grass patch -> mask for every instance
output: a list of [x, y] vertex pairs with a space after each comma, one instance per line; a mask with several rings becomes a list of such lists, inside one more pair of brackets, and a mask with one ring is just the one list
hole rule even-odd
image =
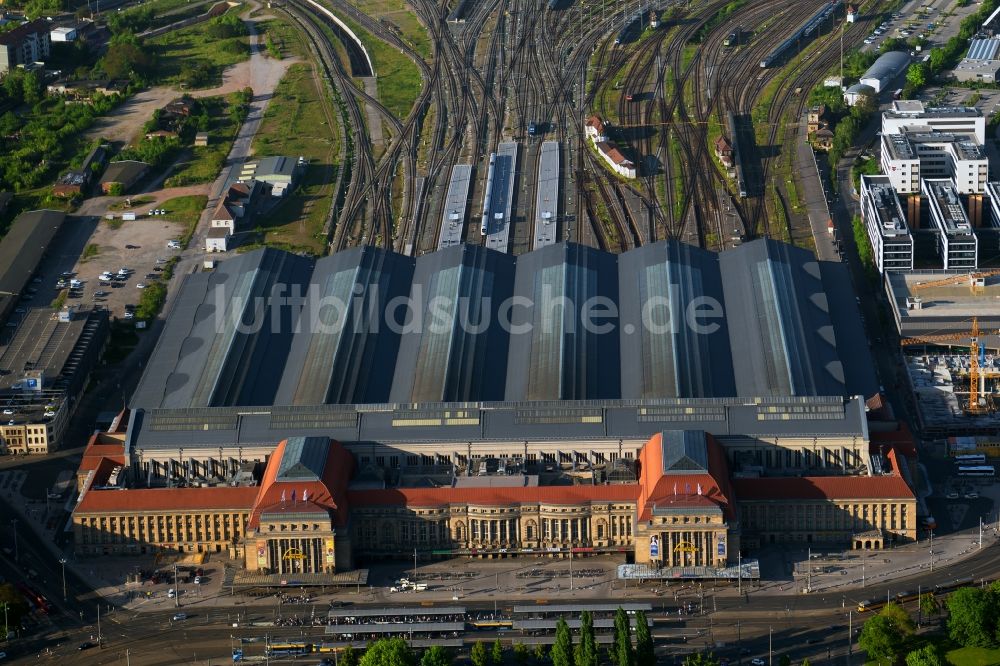
[[222, 71], [227, 67], [248, 59], [250, 54], [248, 37], [240, 36], [219, 39], [210, 35], [212, 21], [161, 35], [145, 43], [158, 55], [157, 69], [159, 77], [163, 83], [181, 88], [208, 88], [222, 85]]
[[167, 290], [165, 285], [161, 282], [154, 282], [149, 284], [143, 289], [135, 313], [136, 319], [142, 321], [150, 321], [158, 315], [165, 302]]
[[309, 166], [298, 189], [259, 222], [267, 245], [278, 244], [304, 250], [320, 256], [323, 252], [326, 240], [322, 233], [335, 183], [338, 165], [334, 162], [341, 148], [335, 113], [318, 87], [310, 64], [296, 64], [289, 68], [276, 89], [252, 146], [253, 154], [305, 156], [309, 161]]
[[406, 43], [425, 60], [429, 60], [431, 55], [431, 43], [426, 29], [415, 14], [411, 11], [403, 0], [352, 0], [351, 4], [364, 14], [375, 17], [388, 25]]
[[184, 231], [180, 239], [183, 247], [189, 242], [199, 219], [207, 204], [208, 196], [200, 195], [190, 195], [173, 198], [165, 201], [159, 206], [165, 212], [169, 220], [179, 223], [184, 226]]
[[85, 247], [81, 255], [81, 262], [86, 262], [95, 257], [100, 253], [100, 248], [98, 244], [92, 243], [88, 243]]
[[289, 56], [298, 56], [306, 59], [309, 55], [304, 45], [305, 41], [294, 27], [279, 19], [270, 19], [257, 22], [256, 27], [261, 40], [266, 45], [273, 45], [273, 48], [268, 46], [268, 53], [275, 58], [275, 50], [282, 58]]
[[129, 210], [133, 208], [145, 207], [149, 204], [154, 202], [155, 198], [148, 196], [139, 196], [137, 197], [130, 197], [109, 206], [109, 210]]
[[681, 65], [682, 72], [686, 70], [700, 47], [695, 45], [688, 44], [683, 47]]
[[[683, 214], [684, 205], [684, 180], [682, 175], [677, 173], [671, 173], [671, 177], [673, 182], [673, 204], [672, 209], [675, 222], [680, 220]], [[668, 143], [673, 165], [679, 165], [683, 164], [683, 158], [680, 143], [675, 140], [672, 132], [668, 134]], [[675, 170], [679, 167], [675, 166]]]
[[207, 146], [195, 146], [185, 151], [188, 158], [179, 164], [175, 173], [165, 180], [164, 186], [170, 188], [212, 182], [216, 179], [223, 167], [240, 125], [232, 110], [233, 104], [220, 97], [202, 98], [199, 102], [208, 110], [210, 121], [208, 130], [209, 141]]
[[65, 303], [68, 297], [68, 290], [62, 289], [57, 295], [50, 304], [51, 307], [56, 310], [61, 310]]
[[981, 648], [973, 647], [966, 647], [948, 651], [945, 655], [947, 662], [956, 666], [991, 666], [1000, 664], [1000, 649]]
[[393, 46], [374, 37], [356, 23], [345, 17], [340, 17], [359, 37], [370, 55], [377, 79], [379, 101], [394, 115], [402, 120], [408, 115], [421, 91], [423, 83], [417, 65]]

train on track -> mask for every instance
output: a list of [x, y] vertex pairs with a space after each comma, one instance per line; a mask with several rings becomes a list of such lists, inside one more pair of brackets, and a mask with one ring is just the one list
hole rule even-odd
[[740, 198], [746, 198], [748, 195], [748, 189], [744, 174], [743, 161], [743, 154], [740, 145], [740, 136], [736, 118], [734, 113], [729, 112], [727, 116], [728, 129], [732, 138], [733, 160], [737, 190]]
[[735, 46], [740, 44], [740, 40], [742, 35], [742, 28], [738, 27], [725, 38], [723, 42], [723, 47], [730, 47]]
[[[894, 597], [885, 600], [879, 599], [874, 599], [858, 602], [857, 612], [863, 613], [880, 610], [886, 606], [889, 601], [900, 603], [917, 600], [922, 593], [938, 595], [951, 592], [961, 587], [973, 586], [978, 582], [971, 578], [962, 578], [949, 583], [938, 584], [931, 588], [915, 591], [905, 591], [897, 593]], [[993, 582], [989, 580], [979, 581], [983, 586]]]
[[760, 62], [760, 68], [768, 68], [782, 61], [790, 49], [800, 44], [804, 40], [811, 38], [827, 19], [831, 19], [840, 9], [843, 5], [843, 0], [835, 0], [825, 5], [803, 24], [788, 38], [780, 44]]
[[630, 17], [624, 24], [615, 39], [615, 44], [618, 45], [633, 41], [641, 33], [642, 29], [644, 12], [637, 12]]

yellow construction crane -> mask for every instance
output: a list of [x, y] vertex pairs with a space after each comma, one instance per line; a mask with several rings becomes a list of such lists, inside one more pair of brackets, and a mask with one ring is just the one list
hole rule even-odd
[[973, 272], [968, 274], [961, 274], [953, 275], [940, 279], [927, 282], [918, 283], [911, 288], [911, 292], [916, 292], [924, 289], [941, 286], [946, 286], [960, 282], [964, 280], [968, 280], [970, 288], [974, 293], [981, 293], [986, 278], [1000, 274], [1000, 269]]
[[962, 341], [967, 338], [970, 340], [969, 367], [969, 399], [966, 412], [972, 414], [981, 414], [987, 411], [987, 407], [979, 402], [980, 395], [985, 393], [985, 374], [981, 369], [979, 364], [980, 342], [980, 331], [977, 317], [973, 317], [970, 331], [958, 331], [951, 333], [902, 338], [900, 342], [901, 346], [906, 346], [939, 342], [949, 342]]

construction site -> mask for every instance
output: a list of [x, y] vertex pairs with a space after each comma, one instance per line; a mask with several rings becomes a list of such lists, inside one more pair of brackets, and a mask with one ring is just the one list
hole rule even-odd
[[1000, 402], [1000, 270], [983, 270], [977, 272], [929, 271], [887, 274], [886, 284], [910, 385], [923, 431], [931, 438], [951, 435], [992, 435], [1000, 431], [1000, 421], [997, 417]]

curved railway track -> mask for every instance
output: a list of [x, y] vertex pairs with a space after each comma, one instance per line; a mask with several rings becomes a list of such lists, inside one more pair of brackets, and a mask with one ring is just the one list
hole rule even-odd
[[[520, 195], [510, 238], [513, 251], [530, 250], [540, 142], [525, 135], [528, 122], [548, 128], [561, 147], [560, 236], [620, 252], [662, 238], [680, 239], [710, 249], [724, 249], [730, 232], [721, 220], [731, 200], [747, 238], [775, 232], [768, 209], [768, 187], [742, 200], [731, 195], [732, 183], [715, 163], [708, 128], [731, 112], [744, 116], [754, 113], [768, 126], [756, 134], [767, 147], [787, 143], [782, 127], [801, 112], [805, 99], [793, 90], [807, 89], [829, 69], [837, 56], [829, 33], [808, 44], [809, 58], [795, 58], [784, 68], [760, 69], [759, 62], [781, 36], [789, 34], [817, 8], [766, 0], [742, 7], [724, 20], [705, 28], [729, 0], [709, 0], [690, 9], [684, 19], [624, 45], [613, 43], [621, 20], [601, 4], [579, 0], [562, 10], [546, 10], [534, 0], [484, 0], [473, 4], [461, 28], [448, 24], [446, 0], [414, 0], [411, 6], [430, 37], [431, 55], [426, 61], [383, 20], [368, 16], [344, 0], [336, 0], [330, 6], [417, 64], [423, 86], [406, 118], [398, 118], [351, 77], [320, 13], [294, 0], [285, 9], [305, 34], [323, 72], [342, 97], [351, 161], [344, 169], [349, 176], [331, 243], [333, 251], [361, 242], [412, 254], [436, 248], [447, 186], [455, 164], [473, 164], [475, 189], [481, 187], [487, 158], [502, 140], [520, 140], [523, 157], [519, 158]], [[617, 109], [619, 137], [636, 157], [638, 179], [627, 182], [613, 174], [589, 144], [583, 124], [591, 109]], [[736, 25], [760, 25], [750, 43], [726, 51], [720, 44]], [[757, 165], [756, 183], [767, 182], [776, 162], [774, 154], [746, 155]], [[390, 137], [375, 147], [368, 122], [380, 123]], [[477, 223], [468, 223], [465, 240], [483, 243]], [[476, 202], [482, 198], [472, 191], [467, 219], [474, 218]], [[686, 48], [697, 33], [702, 38], [698, 49]], [[772, 92], [767, 86], [782, 76], [782, 85]], [[850, 33], [860, 41], [863, 28]]]

